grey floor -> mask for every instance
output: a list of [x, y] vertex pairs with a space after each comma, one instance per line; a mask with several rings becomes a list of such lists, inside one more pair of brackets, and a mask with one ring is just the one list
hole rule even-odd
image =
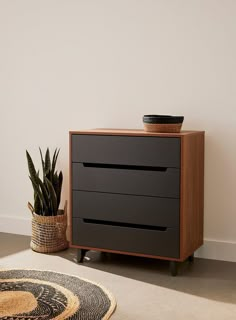
[[95, 252], [89, 252], [83, 264], [76, 264], [76, 249], [71, 249], [55, 254], [48, 255], [36, 253], [29, 249], [30, 237], [0, 233], [0, 268], [29, 268], [51, 270], [72, 274], [103, 284], [113, 293], [117, 301], [117, 308], [111, 319], [120, 320], [149, 319], [153, 320], [186, 319], [208, 319], [231, 320], [236, 319], [236, 263], [195, 258], [194, 263], [185, 262], [180, 264], [178, 277], [171, 277], [169, 271], [169, 265], [167, 261]]

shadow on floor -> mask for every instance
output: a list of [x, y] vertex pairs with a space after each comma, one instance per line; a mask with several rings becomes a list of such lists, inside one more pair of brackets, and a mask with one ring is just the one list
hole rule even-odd
[[[227, 303], [236, 304], [236, 263], [230, 262], [212, 260], [195, 258], [193, 263], [185, 262], [179, 264], [178, 277], [171, 277], [169, 270], [169, 262], [164, 260], [151, 259], [147, 258], [108, 253], [104, 253], [88, 251], [82, 265], [86, 267], [95, 269], [140, 281], [155, 285], [210, 299]], [[59, 254], [60, 256], [76, 263], [76, 249], [70, 249]]]
[[30, 245], [30, 238], [29, 236], [19, 235], [14, 235], [7, 233], [0, 233], [0, 258], [14, 254], [24, 250], [28, 249]]
[[[236, 304], [236, 263], [196, 258], [193, 263], [185, 262], [181, 263], [179, 267], [178, 277], [171, 277], [169, 270], [169, 261], [161, 260], [109, 253], [104, 253], [89, 251], [86, 256], [82, 265], [87, 268], [99, 270], [120, 276], [171, 289], [193, 295], [227, 303]], [[30, 237], [8, 234], [4, 233], [0, 233], [0, 258], [6, 256], [19, 252], [30, 248]], [[71, 249], [52, 254], [77, 264], [76, 259], [77, 249]]]

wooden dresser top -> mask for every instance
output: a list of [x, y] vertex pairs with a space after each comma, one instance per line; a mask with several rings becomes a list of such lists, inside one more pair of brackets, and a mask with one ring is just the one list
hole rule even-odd
[[197, 134], [204, 134], [204, 131], [193, 131], [183, 130], [179, 133], [163, 133], [147, 132], [141, 129], [119, 129], [103, 128], [99, 128], [97, 129], [92, 129], [76, 131], [70, 131], [70, 134], [83, 134], [92, 135], [96, 134], [101, 135], [121, 135], [128, 136], [158, 136], [175, 137], [179, 137]]

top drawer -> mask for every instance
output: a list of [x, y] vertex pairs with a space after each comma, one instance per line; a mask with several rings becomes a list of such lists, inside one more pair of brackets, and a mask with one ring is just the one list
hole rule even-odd
[[180, 168], [180, 138], [164, 137], [142, 137], [120, 136], [94, 135], [72, 134], [72, 162], [95, 163], [120, 164], [129, 165], [154, 166]]

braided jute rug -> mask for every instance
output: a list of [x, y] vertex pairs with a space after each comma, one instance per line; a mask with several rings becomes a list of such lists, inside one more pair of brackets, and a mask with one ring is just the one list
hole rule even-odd
[[116, 302], [112, 294], [106, 289], [100, 285], [85, 279], [60, 273], [49, 271], [30, 270], [20, 269], [0, 270], [0, 319], [5, 320], [62, 320], [66, 319], [71, 320], [106, 320], [110, 318], [116, 307]]

